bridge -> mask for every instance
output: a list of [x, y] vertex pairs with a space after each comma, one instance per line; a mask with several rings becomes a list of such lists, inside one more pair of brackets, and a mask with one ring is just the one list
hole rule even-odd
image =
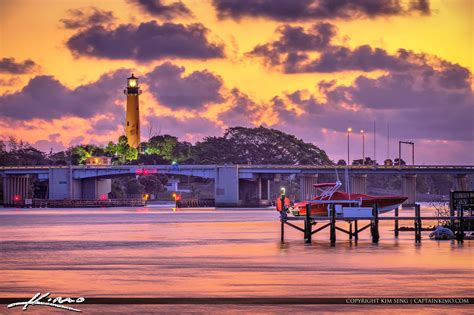
[[294, 175], [299, 178], [300, 188], [300, 199], [310, 199], [315, 193], [313, 184], [317, 183], [318, 174], [335, 174], [336, 170], [342, 178], [347, 167], [350, 177], [351, 193], [366, 193], [366, 182], [368, 174], [385, 174], [400, 175], [402, 179], [402, 185], [401, 194], [408, 197], [407, 204], [414, 204], [416, 200], [416, 176], [420, 174], [450, 174], [456, 176], [457, 190], [469, 190], [467, 176], [474, 173], [474, 165], [422, 165], [380, 166], [347, 166], [285, 165], [124, 165], [117, 166], [111, 165], [90, 165], [88, 166], [34, 166], [0, 167], [0, 175], [3, 179], [4, 204], [13, 204], [15, 196], [25, 199], [29, 197], [29, 189], [32, 177], [48, 183], [48, 197], [53, 200], [70, 199], [97, 199], [111, 192], [111, 178], [119, 176], [131, 175], [161, 174], [190, 176], [214, 179], [214, 193], [216, 205], [223, 206], [236, 206], [246, 204], [242, 196], [247, 192], [252, 192], [261, 205], [269, 204], [271, 198], [270, 191], [270, 181], [277, 181], [283, 176]]

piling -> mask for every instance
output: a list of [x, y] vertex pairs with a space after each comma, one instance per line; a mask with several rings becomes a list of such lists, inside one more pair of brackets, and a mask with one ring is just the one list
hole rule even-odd
[[352, 240], [353, 235], [352, 222], [353, 221], [349, 222], [349, 240]]
[[399, 207], [395, 208], [395, 212], [394, 213], [395, 217], [394, 224], [394, 230], [395, 238], [398, 238], [399, 234], [399, 224], [398, 220], [399, 212], [399, 208], [397, 208]]
[[372, 222], [371, 226], [372, 242], [374, 243], [378, 243], [379, 239], [379, 230], [378, 223], [379, 225], [378, 212], [378, 204], [376, 204], [373, 206], [372, 213]]
[[330, 232], [330, 242], [332, 246], [335, 245], [336, 241], [336, 215], [335, 204], [331, 204], [330, 208], [331, 210]]
[[358, 239], [358, 232], [359, 234], [358, 225], [358, 220], [355, 220], [354, 223], [354, 238], [356, 242]]
[[422, 229], [421, 222], [421, 215], [420, 206], [419, 204], [415, 204], [415, 242], [417, 243], [421, 243], [421, 227]]
[[280, 214], [281, 228], [281, 243], [284, 243], [284, 226], [286, 219], [286, 214], [287, 216], [284, 200], [285, 202], [285, 195], [282, 194], [281, 199], [281, 204], [282, 206]]
[[312, 233], [311, 214], [311, 204], [307, 202], [306, 209], [305, 228], [305, 241], [306, 243], [310, 243], [312, 242], [311, 237], [312, 239]]
[[460, 212], [458, 213], [459, 219], [458, 229], [456, 237], [458, 243], [463, 243], [464, 237], [464, 205], [459, 205], [460, 209], [459, 210]]

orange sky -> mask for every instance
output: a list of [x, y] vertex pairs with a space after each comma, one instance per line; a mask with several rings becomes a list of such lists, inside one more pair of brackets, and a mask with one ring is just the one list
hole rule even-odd
[[[65, 29], [59, 21], [68, 16], [68, 10], [89, 8], [93, 7], [112, 12], [116, 18], [114, 25], [155, 20], [163, 22], [144, 12], [126, 1], [117, 0], [101, 2], [82, 0], [70, 1], [0, 0], [0, 58], [14, 58], [19, 62], [30, 58], [39, 66], [32, 72], [24, 74], [0, 73], [0, 94], [12, 94], [21, 90], [36, 75], [50, 75], [72, 90], [78, 86], [96, 81], [102, 74], [122, 68], [132, 69], [139, 75], [143, 75], [167, 60], [185, 68], [185, 75], [205, 69], [222, 78], [223, 84], [221, 94], [228, 96], [235, 87], [253, 100], [258, 114], [251, 119], [256, 126], [263, 123], [272, 126], [278, 122], [269, 100], [297, 90], [305, 90], [319, 98], [324, 99], [316, 87], [321, 80], [337, 80], [339, 85], [349, 85], [362, 74], [373, 79], [387, 72], [383, 70], [362, 73], [358, 71], [342, 71], [331, 73], [312, 73], [286, 74], [277, 69], [266, 66], [257, 58], [249, 58], [246, 54], [258, 45], [276, 40], [278, 36], [276, 32], [277, 27], [287, 24], [309, 27], [317, 21], [310, 20], [282, 22], [262, 17], [244, 17], [239, 20], [219, 19], [211, 1], [192, 0], [183, 2], [193, 13], [193, 17], [179, 17], [172, 19], [173, 23], [201, 23], [210, 30], [207, 35], [208, 41], [224, 44], [226, 57], [204, 60], [172, 58], [158, 59], [146, 62], [74, 56], [66, 46], [67, 41], [78, 30]], [[472, 22], [473, 3], [469, 0], [431, 0], [430, 4], [431, 12], [429, 16], [414, 15], [367, 18], [327, 20], [339, 28], [333, 43], [352, 48], [362, 45], [382, 48], [392, 55], [400, 48], [435, 56], [473, 71]], [[100, 135], [89, 132], [90, 124], [108, 116], [98, 114], [91, 118], [63, 117], [47, 121], [43, 119], [27, 119], [13, 129], [10, 120], [0, 119], [1, 138], [12, 136], [34, 143], [40, 140], [54, 141], [66, 147], [82, 136], [82, 142], [104, 142], [115, 139], [123, 130], [119, 129]], [[234, 105], [227, 101], [219, 104], [209, 104], [199, 109], [174, 109], [160, 103], [148, 93], [149, 87], [143, 83], [144, 92], [141, 98], [142, 123], [147, 122], [147, 115], [184, 117], [203, 117], [214, 121], [217, 126], [225, 127], [226, 123], [218, 118], [217, 114], [228, 110]], [[330, 143], [332, 139], [337, 139], [339, 146], [344, 142], [345, 133], [315, 126], [321, 134], [321, 142], [316, 144], [327, 150], [333, 159], [345, 156], [345, 151]], [[207, 134], [203, 132], [186, 133], [186, 140], [197, 141]], [[445, 140], [420, 136], [419, 144]], [[117, 94], [117, 105], [125, 101], [124, 95]], [[447, 155], [444, 162], [456, 162], [456, 159]], [[373, 121], [367, 121], [364, 125], [369, 129]], [[461, 162], [473, 162], [472, 156]], [[288, 102], [287, 107], [300, 107]], [[380, 155], [387, 149], [380, 147]], [[465, 144], [465, 140], [460, 139], [461, 147]], [[428, 156], [424, 162], [433, 162]], [[162, 134], [173, 131], [161, 130]]]

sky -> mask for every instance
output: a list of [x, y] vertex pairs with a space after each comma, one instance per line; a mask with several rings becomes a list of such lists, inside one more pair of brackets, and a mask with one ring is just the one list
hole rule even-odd
[[[290, 133], [325, 150], [333, 161], [347, 158], [348, 128], [353, 130], [349, 136], [350, 160], [362, 158], [363, 137], [360, 131], [364, 130], [365, 156], [375, 157], [380, 164], [388, 157], [398, 157], [398, 140], [415, 142], [415, 164], [474, 164], [473, 37], [473, 1], [465, 0], [194, 0], [187, 1], [155, 0], [61, 1], [57, 0], [0, 0], [0, 139], [5, 140], [12, 136], [27, 142], [44, 151], [64, 149], [72, 145], [91, 143], [105, 144], [124, 133], [126, 78], [133, 72], [141, 85], [140, 107], [142, 142], [157, 134], [169, 134], [194, 143], [208, 136], [221, 136], [229, 126], [266, 126]], [[402, 158], [411, 162], [410, 147], [403, 147]]]

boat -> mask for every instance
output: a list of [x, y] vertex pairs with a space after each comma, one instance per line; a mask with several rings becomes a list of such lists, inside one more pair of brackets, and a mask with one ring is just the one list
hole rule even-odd
[[[408, 198], [403, 196], [373, 196], [365, 194], [344, 192], [338, 190], [342, 185], [339, 180], [334, 183], [324, 183], [314, 184], [315, 190], [322, 189], [321, 194], [314, 197], [311, 201], [321, 201], [318, 203], [311, 203], [311, 215], [320, 216], [327, 216], [330, 204], [334, 204], [339, 207], [346, 206], [351, 203], [355, 203], [357, 207], [370, 208], [377, 204], [378, 206], [379, 213], [386, 213], [399, 207]], [[306, 215], [306, 206], [309, 201], [302, 201], [296, 203], [288, 208], [291, 213], [296, 216]], [[332, 201], [324, 204], [325, 200]]]

